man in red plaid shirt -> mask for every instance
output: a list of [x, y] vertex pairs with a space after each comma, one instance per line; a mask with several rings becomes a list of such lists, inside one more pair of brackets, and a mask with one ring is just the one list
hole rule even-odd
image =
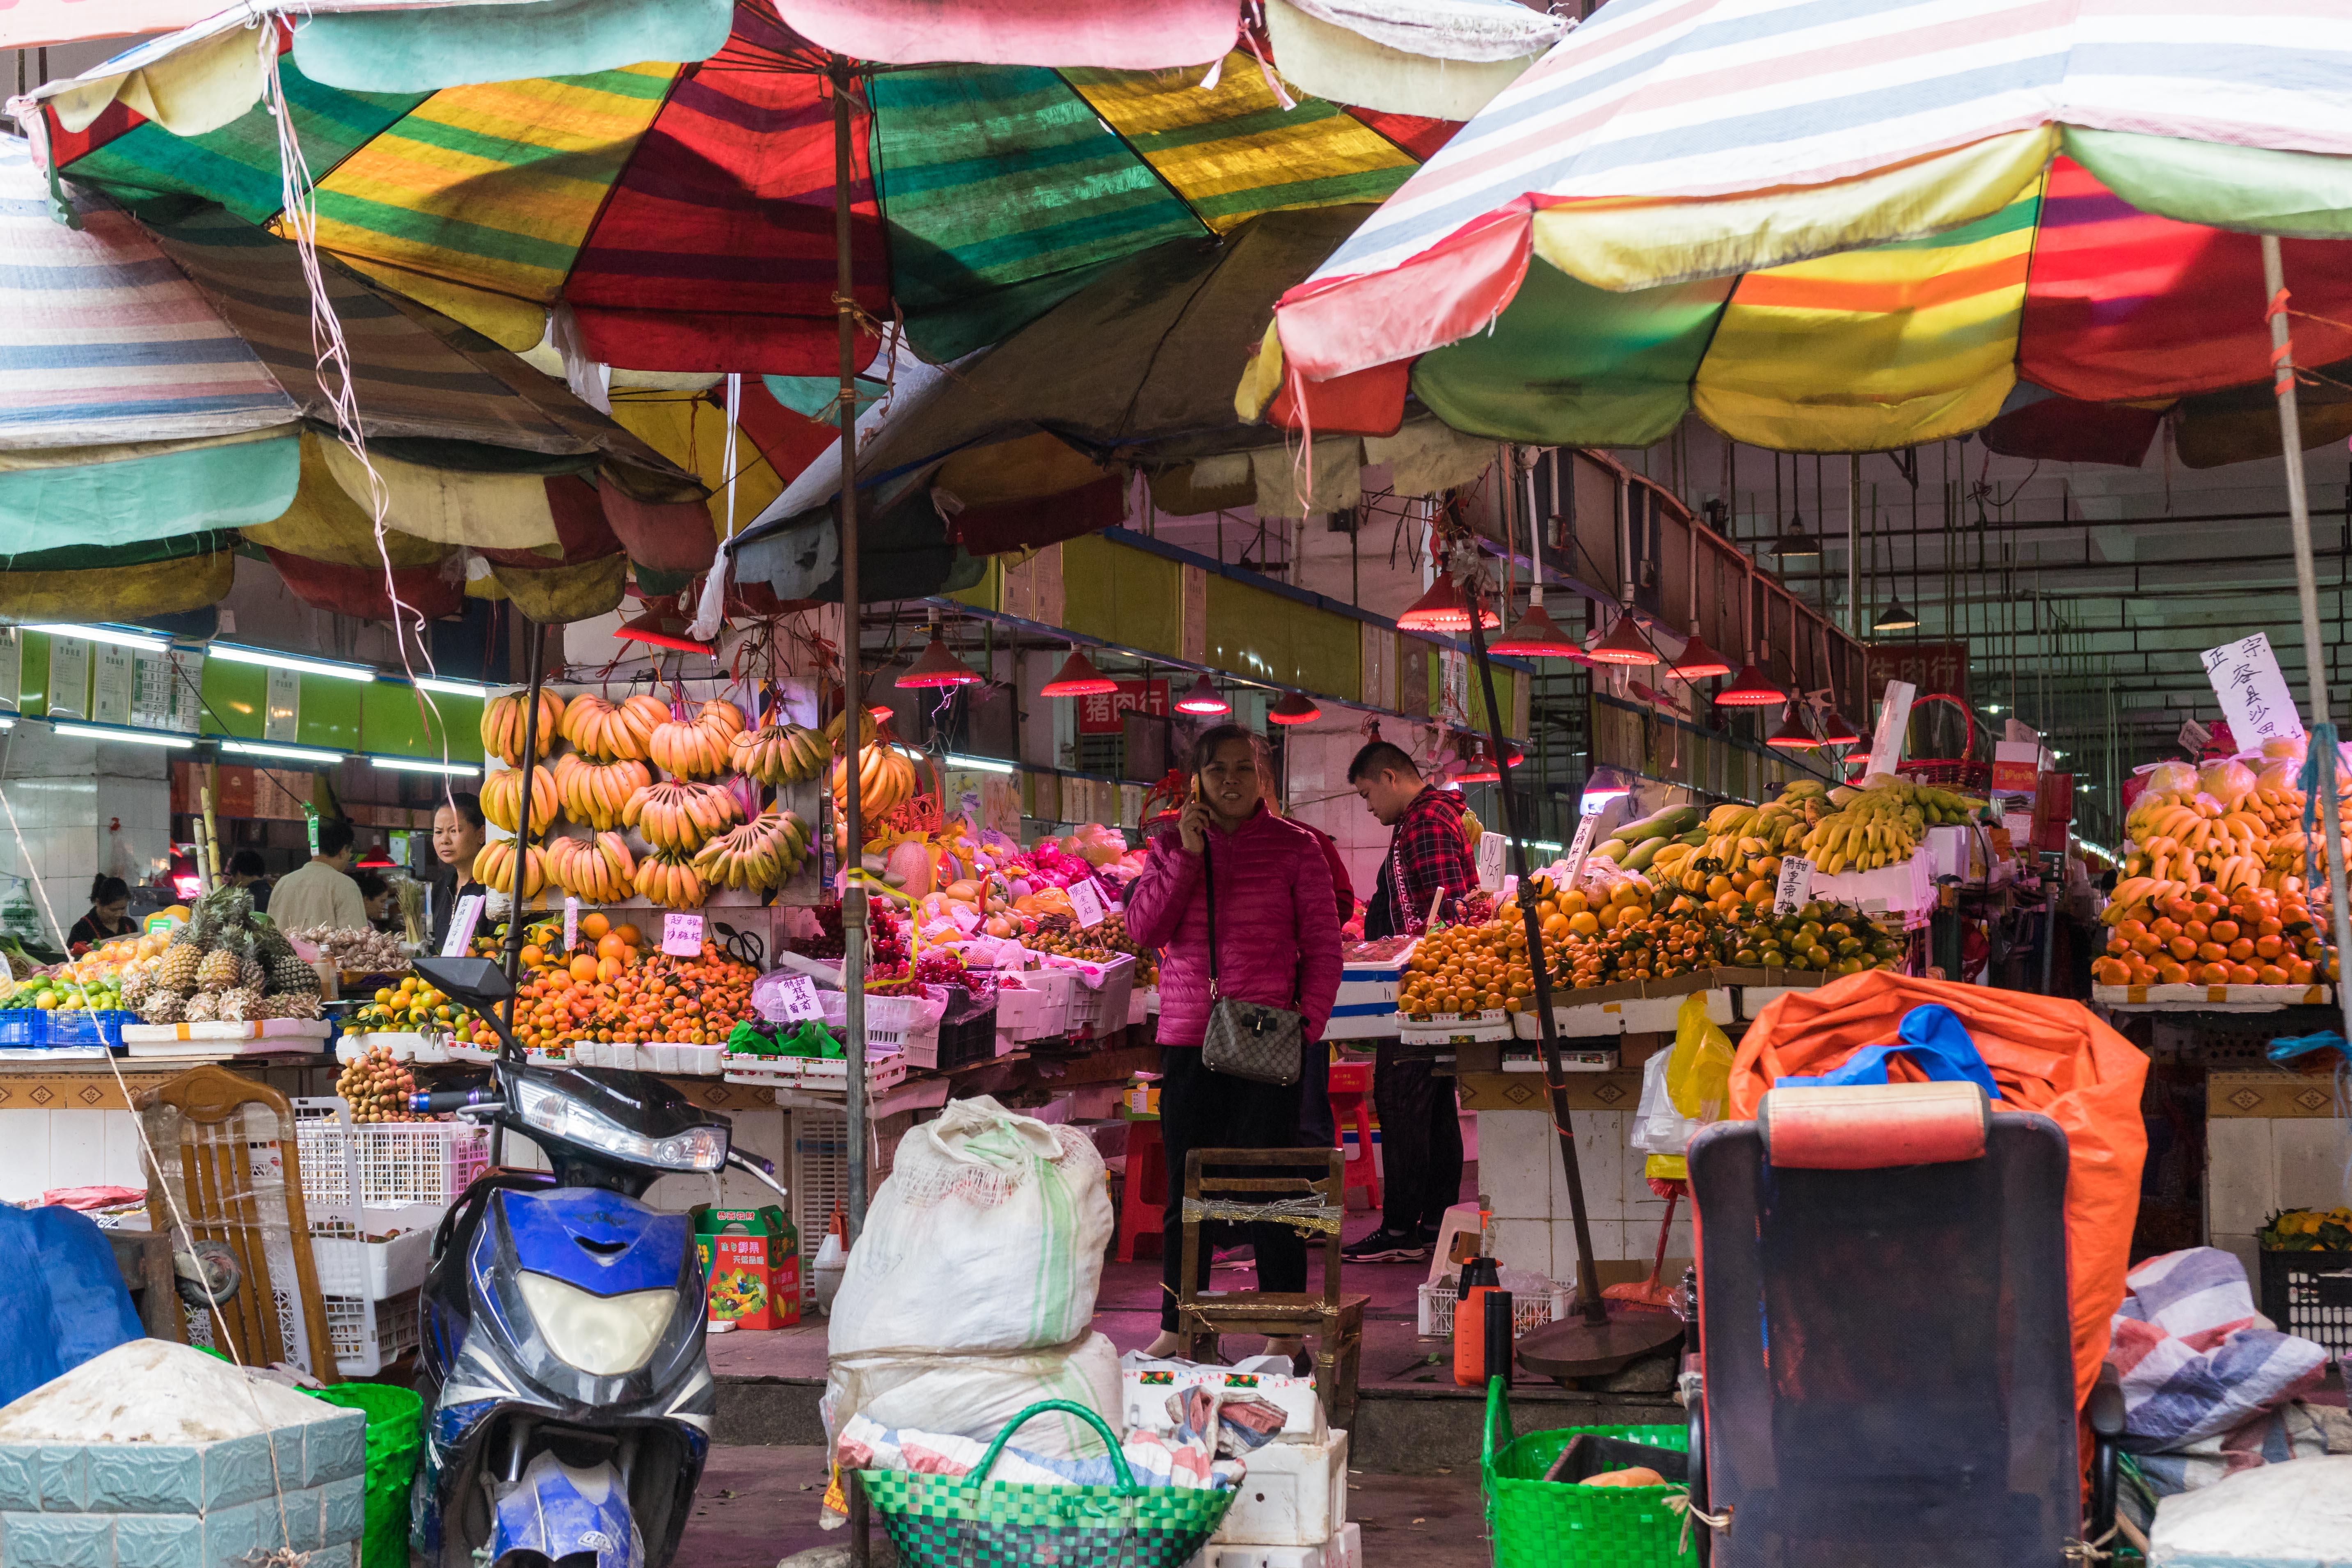
[[[1394, 1042], [1382, 1042], [1375, 1058], [1374, 1100], [1381, 1125], [1384, 1210], [1381, 1227], [1342, 1251], [1349, 1262], [1427, 1261], [1447, 1208], [1459, 1199], [1464, 1157], [1453, 1079], [1437, 1078], [1426, 1058], [1401, 1059]], [[1425, 784], [1409, 754], [1392, 743], [1377, 740], [1361, 748], [1350, 763], [1348, 778], [1373, 815], [1393, 831], [1366, 917], [1367, 940], [1423, 930], [1434, 902], [1442, 918], [1454, 914], [1459, 897], [1476, 889], [1476, 875], [1462, 820], [1467, 806], [1460, 795]]]

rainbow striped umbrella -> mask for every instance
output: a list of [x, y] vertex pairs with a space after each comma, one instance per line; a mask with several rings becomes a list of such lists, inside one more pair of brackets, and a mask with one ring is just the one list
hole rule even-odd
[[[2042, 456], [2137, 461], [2168, 413], [2189, 463], [2221, 463], [2276, 451], [2260, 233], [2281, 235], [2299, 361], [2322, 365], [2352, 355], [2352, 183], [2345, 86], [2352, 14], [2289, 0], [2194, 7], [2162, 0], [1883, 0], [1829, 7], [1790, 0], [1613, 0], [1487, 105], [1276, 310], [1280, 359], [1261, 355], [1244, 396], [1259, 407], [1287, 375], [1311, 422], [1380, 425], [1411, 391], [1449, 423], [1473, 434], [1544, 444], [1647, 445], [1694, 411], [1732, 438], [1787, 451], [1900, 449], [1985, 428], [1993, 444]], [[2352, 435], [2352, 398], [2328, 383], [2308, 394], [2312, 443]]]
[[[551, 308], [568, 310], [586, 359], [647, 371], [830, 375], [836, 370], [835, 127], [824, 52], [787, 27], [766, 0], [741, 0], [726, 46], [708, 60], [404, 92], [343, 91], [303, 75], [303, 28], [288, 29], [275, 68], [303, 161], [315, 180], [318, 244], [356, 269], [521, 352], [542, 342]], [[866, 318], [866, 357], [895, 313], [923, 357], [944, 362], [1001, 339], [1127, 256], [1173, 238], [1223, 233], [1263, 211], [1376, 201], [1395, 191], [1449, 126], [1292, 95], [1251, 48], [1234, 48], [1205, 86], [1202, 67], [1148, 71], [1010, 65], [859, 68], [850, 153], [856, 303]], [[259, 106], [214, 132], [178, 137], [119, 99], [77, 132], [51, 115], [47, 136], [60, 171], [135, 205], [191, 195], [284, 233], [289, 228], [277, 122]]]

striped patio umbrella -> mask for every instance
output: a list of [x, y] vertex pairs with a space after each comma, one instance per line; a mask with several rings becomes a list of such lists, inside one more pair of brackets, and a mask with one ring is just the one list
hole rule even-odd
[[[2140, 455], [2158, 413], [2176, 413], [2185, 455], [2220, 462], [2284, 451], [2310, 694], [2312, 755], [2334, 747], [2301, 450], [2352, 430], [2346, 374], [2320, 374], [2307, 426], [2295, 367], [2352, 361], [2352, 116], [2347, 113], [2352, 11], [2302, 0], [1613, 0], [1484, 109], [1307, 282], [1285, 296], [1237, 402], [1319, 427], [1393, 418], [1409, 389], [1457, 427], [1505, 440], [1646, 446], [1694, 410], [1730, 438], [1796, 452], [1895, 449], [1987, 429], [2053, 456]], [[2325, 834], [2337, 947], [2352, 952], [2342, 843]], [[2333, 815], [2336, 770], [2319, 765], [2313, 795]]]
[[[1895, 449], [1975, 431], [2035, 455], [2137, 460], [2168, 411], [2190, 464], [2230, 462], [2275, 450], [2260, 232], [2282, 235], [2300, 361], [2323, 364], [2352, 356], [2352, 247], [2334, 243], [2352, 224], [2352, 132], [2341, 75], [2352, 19], [2287, 0], [2187, 8], [2162, 0], [1883, 1], [1823, 11], [1792, 0], [1614, 0], [1492, 101], [1277, 310], [1281, 363], [1334, 418], [1378, 418], [1412, 391], [1459, 429], [1545, 444], [1646, 445], [1694, 410], [1732, 438], [1788, 451]], [[2352, 434], [2352, 399], [2326, 383], [2304, 434], [2314, 443]], [[1255, 367], [1254, 401], [1276, 390], [1271, 359]]]
[[[824, 53], [786, 27], [767, 0], [742, 0], [725, 48], [698, 65], [638, 64], [596, 72], [404, 92], [328, 88], [303, 72], [307, 28], [286, 29], [275, 68], [304, 162], [315, 180], [318, 244], [356, 269], [521, 352], [541, 342], [551, 307], [569, 310], [586, 358], [632, 369], [830, 375], [835, 371], [835, 130]], [[1150, 71], [1012, 65], [856, 68], [849, 182], [863, 363], [894, 313], [926, 359], [952, 360], [1033, 319], [1121, 258], [1171, 238], [1225, 232], [1260, 211], [1378, 200], [1394, 191], [1449, 126], [1291, 95], [1258, 58], [1263, 47], [1228, 53], [1207, 86], [1202, 66]], [[177, 136], [120, 98], [76, 130], [50, 108], [47, 129], [58, 168], [134, 205], [192, 195], [283, 233], [289, 229], [277, 122], [259, 106], [202, 135]]]

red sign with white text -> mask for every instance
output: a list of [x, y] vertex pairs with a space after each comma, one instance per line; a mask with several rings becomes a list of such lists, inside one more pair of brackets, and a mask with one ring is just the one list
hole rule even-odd
[[1170, 683], [1165, 679], [1119, 681], [1116, 692], [1078, 698], [1077, 730], [1081, 734], [1112, 734], [1123, 732], [1125, 714], [1134, 710], [1162, 718], [1169, 713]]

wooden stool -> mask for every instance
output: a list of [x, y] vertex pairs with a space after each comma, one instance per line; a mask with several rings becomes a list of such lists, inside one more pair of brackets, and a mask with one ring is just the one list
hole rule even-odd
[[1329, 1068], [1329, 1097], [1337, 1145], [1345, 1151], [1344, 1132], [1350, 1124], [1357, 1134], [1357, 1153], [1345, 1163], [1346, 1187], [1365, 1189], [1370, 1210], [1378, 1211], [1382, 1207], [1381, 1182], [1374, 1152], [1369, 1100], [1372, 1068], [1368, 1062], [1335, 1062]]
[[1117, 1255], [1118, 1262], [1134, 1262], [1137, 1239], [1147, 1237], [1159, 1238], [1161, 1247], [1166, 1245], [1163, 1234], [1167, 1184], [1164, 1147], [1159, 1120], [1130, 1120], [1121, 1201]]
[[[1351, 1426], [1359, 1383], [1366, 1295], [1340, 1296], [1340, 1227], [1345, 1215], [1343, 1160], [1336, 1149], [1190, 1150], [1184, 1174], [1181, 1280], [1178, 1306], [1180, 1354], [1196, 1361], [1202, 1349], [1224, 1332], [1279, 1337], [1313, 1334], [1318, 1392], [1329, 1426]], [[1309, 1235], [1322, 1234], [1325, 1253], [1322, 1294], [1242, 1291], [1198, 1293], [1201, 1222], [1205, 1219], [1289, 1225]], [[1202, 1164], [1265, 1169], [1265, 1176], [1205, 1175]], [[1262, 1215], [1257, 1205], [1289, 1198], [1297, 1206]]]

